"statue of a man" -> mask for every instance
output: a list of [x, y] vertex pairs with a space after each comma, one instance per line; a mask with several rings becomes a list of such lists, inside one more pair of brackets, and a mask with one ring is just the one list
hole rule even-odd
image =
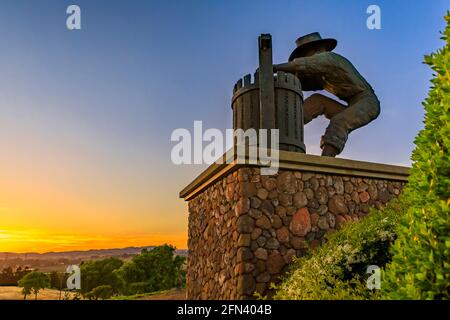
[[298, 38], [296, 42], [297, 47], [290, 56], [288, 63], [274, 65], [274, 71], [282, 71], [296, 74], [300, 81], [304, 91], [326, 90], [346, 102], [347, 106], [335, 100], [320, 94], [313, 94], [304, 101], [304, 123], [306, 124], [319, 115], [325, 115], [330, 121], [325, 133], [322, 137], [320, 145], [322, 149], [322, 155], [333, 157], [342, 152], [350, 132], [367, 124], [378, 117], [380, 110], [380, 103], [372, 88], [351, 63], [341, 55], [331, 52], [337, 45], [336, 39], [322, 39], [318, 32]]

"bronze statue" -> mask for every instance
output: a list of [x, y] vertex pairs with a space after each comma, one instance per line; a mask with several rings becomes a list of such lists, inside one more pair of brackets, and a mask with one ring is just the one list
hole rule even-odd
[[319, 33], [315, 32], [296, 39], [297, 48], [290, 55], [288, 63], [274, 65], [274, 72], [283, 71], [296, 74], [300, 81], [304, 91], [326, 90], [349, 104], [346, 106], [335, 100], [320, 94], [313, 94], [304, 101], [304, 123], [306, 124], [319, 115], [325, 115], [330, 121], [325, 133], [322, 137], [320, 145], [323, 156], [334, 157], [342, 152], [350, 132], [369, 123], [378, 117], [380, 110], [380, 103], [372, 88], [351, 63], [341, 55], [331, 52], [337, 45], [336, 39], [322, 39]]

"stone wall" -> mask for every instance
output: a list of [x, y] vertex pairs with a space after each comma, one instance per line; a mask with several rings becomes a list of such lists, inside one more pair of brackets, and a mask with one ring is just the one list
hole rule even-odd
[[189, 248], [187, 286], [188, 299], [251, 299], [255, 291], [267, 295], [269, 282], [276, 282], [294, 256], [302, 256], [309, 250], [325, 242], [325, 234], [335, 231], [348, 221], [355, 221], [367, 215], [370, 207], [380, 208], [392, 198], [399, 195], [406, 179], [389, 179], [340, 174], [322, 173], [300, 170], [280, 170], [278, 174], [273, 176], [261, 176], [259, 167], [241, 167], [207, 184], [198, 194], [189, 199]]

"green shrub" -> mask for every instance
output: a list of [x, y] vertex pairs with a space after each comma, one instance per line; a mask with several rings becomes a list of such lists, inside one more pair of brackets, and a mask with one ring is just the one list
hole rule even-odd
[[405, 206], [402, 199], [395, 199], [388, 204], [384, 210], [378, 211], [372, 210], [368, 216], [358, 222], [349, 223], [340, 230], [327, 236], [328, 242], [317, 248], [307, 256], [296, 259], [281, 284], [276, 287], [277, 291], [274, 297], [276, 299], [367, 299], [376, 298], [377, 292], [367, 289], [366, 284], [367, 275], [366, 270], [369, 265], [383, 266], [390, 261], [389, 247], [395, 239], [395, 228], [404, 210]]
[[149, 286], [147, 282], [134, 282], [136, 283], [131, 283], [129, 286], [129, 292], [128, 292], [130, 295], [141, 294], [148, 292], [150, 292]]
[[416, 148], [412, 154], [413, 165], [408, 185], [404, 193], [410, 204], [410, 208], [402, 221], [398, 233], [398, 237], [392, 249], [393, 260], [386, 268], [382, 282], [383, 298], [392, 299], [450, 299], [450, 213], [449, 209], [450, 179], [450, 157], [449, 153], [450, 145], [450, 12], [446, 14], [447, 26], [441, 38], [447, 42], [444, 47], [435, 53], [425, 57], [425, 63], [431, 67], [435, 74], [429, 96], [424, 103], [426, 113], [424, 128], [415, 139]]
[[125, 288], [122, 292], [128, 295], [138, 293], [133, 291], [137, 288], [132, 288], [131, 284], [140, 283], [140, 290], [145, 288], [145, 292], [150, 292], [171, 289], [171, 288], [183, 286], [185, 282], [185, 272], [184, 268], [185, 258], [183, 257], [174, 255], [175, 247], [168, 245], [162, 245], [150, 250], [145, 249], [138, 255], [134, 256], [132, 260], [124, 264], [117, 272], [123, 280], [125, 284]]
[[83, 296], [90, 292], [94, 289], [100, 286], [106, 285], [110, 286], [115, 294], [119, 293], [123, 287], [123, 281], [119, 275], [118, 276], [118, 271], [124, 262], [116, 257], [106, 258], [107, 259], [89, 261], [82, 263], [80, 267], [81, 279], [81, 289], [80, 291]]
[[103, 299], [103, 300], [111, 298], [113, 294], [113, 288], [109, 285], [102, 285], [93, 289], [93, 290], [86, 294], [86, 298], [88, 298], [90, 300], [94, 300]]
[[50, 281], [49, 277], [45, 274], [41, 272], [35, 271], [26, 274], [23, 278], [18, 281], [18, 286], [22, 288], [22, 293], [25, 300], [28, 295], [32, 293], [35, 295], [35, 299], [37, 300], [38, 293], [43, 289], [50, 287]]

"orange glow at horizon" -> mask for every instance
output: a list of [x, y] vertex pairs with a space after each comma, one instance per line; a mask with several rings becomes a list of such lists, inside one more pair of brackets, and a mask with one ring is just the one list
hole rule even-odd
[[189, 181], [195, 173], [190, 170], [182, 170], [171, 163], [169, 156], [161, 152], [157, 158], [152, 147], [142, 151], [129, 151], [130, 140], [111, 139], [85, 127], [58, 113], [58, 119], [47, 119], [46, 113], [37, 113], [32, 117], [23, 116], [26, 106], [10, 105], [0, 121], [0, 177], [0, 252], [39, 252], [121, 248], [170, 244], [179, 249], [187, 249], [187, 205], [177, 194]]
[[172, 234], [141, 234], [127, 235], [115, 234], [103, 235], [81, 234], [60, 234], [35, 230], [29, 230], [25, 231], [19, 230], [0, 230], [0, 252], [11, 252], [20, 253], [35, 252], [39, 253], [99, 249], [105, 249], [147, 246], [169, 244], [174, 246], [178, 249], [187, 249], [186, 233]]
[[150, 246], [168, 243], [180, 249], [187, 249], [187, 210], [184, 201], [178, 198], [178, 192], [188, 179], [192, 179], [192, 173], [181, 175], [175, 170], [167, 170], [162, 166], [172, 166], [170, 158], [157, 161], [152, 156], [132, 157], [128, 155], [113, 157], [95, 144], [103, 144], [83, 137], [84, 144], [70, 143], [62, 136], [54, 135], [44, 143], [35, 137], [27, 135], [27, 139], [23, 138], [23, 132], [18, 132], [14, 145], [10, 141], [0, 139], [0, 149], [2, 153], [0, 157], [0, 252], [40, 252], [120, 248], [134, 246]]

